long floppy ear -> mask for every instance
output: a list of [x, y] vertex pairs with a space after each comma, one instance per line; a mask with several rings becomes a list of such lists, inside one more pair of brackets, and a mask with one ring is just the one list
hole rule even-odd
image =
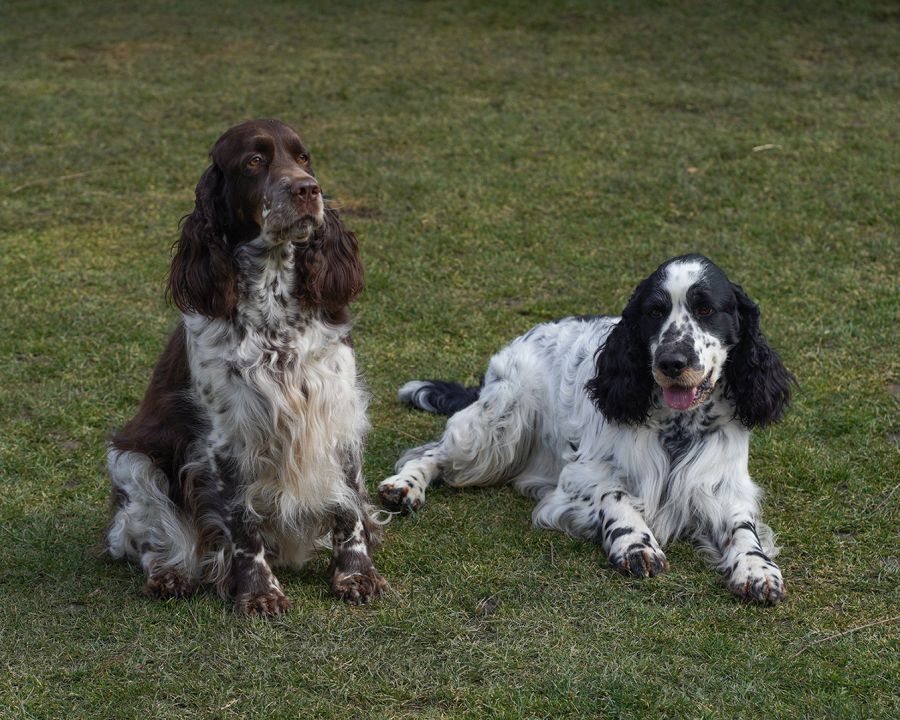
[[175, 252], [170, 269], [168, 283], [168, 294], [179, 309], [184, 313], [194, 312], [213, 318], [229, 318], [237, 303], [237, 268], [225, 235], [225, 227], [230, 216], [223, 172], [213, 163], [206, 170], [197, 184], [194, 210], [183, 219], [180, 238], [174, 245]]
[[299, 301], [308, 306], [322, 307], [331, 312], [338, 312], [358, 296], [364, 287], [364, 273], [358, 250], [358, 242], [355, 234], [346, 229], [335, 210], [327, 207], [324, 212], [324, 222], [307, 244], [296, 246], [295, 253], [296, 282], [295, 293]]
[[739, 319], [739, 338], [737, 343], [730, 351], [725, 369], [726, 393], [735, 403], [735, 414], [746, 427], [763, 427], [779, 420], [791, 397], [791, 386], [795, 381], [794, 376], [786, 369], [776, 352], [769, 347], [760, 329], [760, 312], [758, 307], [746, 294], [740, 286], [733, 284]]
[[602, 414], [609, 419], [628, 424], [639, 424], [646, 419], [651, 403], [654, 384], [651, 372], [651, 360], [648, 345], [640, 336], [639, 325], [641, 296], [648, 281], [646, 279], [637, 287], [623, 313], [621, 319], [598, 350], [595, 357], [596, 375], [585, 385], [588, 395]]

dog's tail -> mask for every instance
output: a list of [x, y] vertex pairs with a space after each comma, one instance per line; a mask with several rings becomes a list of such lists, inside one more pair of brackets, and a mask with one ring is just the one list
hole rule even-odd
[[406, 383], [399, 391], [399, 397], [400, 401], [421, 410], [450, 416], [475, 402], [478, 398], [483, 384], [475, 387], [466, 387], [461, 384], [437, 380], [417, 380]]

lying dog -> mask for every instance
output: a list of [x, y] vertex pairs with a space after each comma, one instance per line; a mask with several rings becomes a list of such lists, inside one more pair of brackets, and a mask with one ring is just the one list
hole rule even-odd
[[400, 399], [420, 409], [452, 415], [441, 440], [406, 452], [393, 475], [378, 488], [383, 505], [396, 511], [421, 507], [427, 486], [440, 475], [453, 487], [512, 482], [516, 489], [539, 499], [533, 513], [534, 524], [600, 542], [616, 570], [639, 577], [653, 576], [669, 568], [660, 545], [688, 535], [714, 560], [735, 595], [761, 603], [777, 604], [786, 593], [781, 573], [770, 558], [776, 554], [771, 530], [758, 519], [760, 491], [747, 472], [750, 429], [777, 421], [790, 397], [791, 376], [760, 333], [758, 307], [708, 259], [692, 254], [667, 261], [637, 287], [621, 317], [577, 317], [537, 326], [492, 357], [480, 389], [438, 381], [413, 381], [400, 388]]
[[146, 573], [145, 594], [161, 598], [188, 595], [201, 583], [209, 583], [241, 613], [270, 615], [283, 612], [290, 606], [271, 568], [277, 565], [299, 567], [329, 534], [333, 553], [330, 571], [333, 592], [355, 604], [376, 598], [387, 587], [372, 563], [371, 552], [379, 536], [374, 510], [362, 484], [361, 464], [367, 397], [358, 380], [346, 306], [362, 290], [363, 276], [356, 239], [325, 204], [306, 149], [293, 129], [275, 120], [255, 120], [231, 128], [214, 144], [210, 164], [197, 185], [195, 210], [185, 219], [170, 271], [168, 291], [183, 315], [157, 364], [138, 414], [112, 438], [107, 459], [112, 482], [113, 519], [106, 538], [110, 555], [139, 562]]

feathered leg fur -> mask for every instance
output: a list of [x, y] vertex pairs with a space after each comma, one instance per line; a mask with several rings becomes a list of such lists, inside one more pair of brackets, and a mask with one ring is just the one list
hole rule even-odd
[[[381, 501], [386, 508], [394, 511], [417, 510], [424, 504], [426, 489], [439, 476], [451, 487], [500, 484], [509, 480], [524, 466], [529, 457], [535, 422], [533, 406], [528, 401], [529, 394], [522, 392], [515, 382], [505, 380], [495, 374], [491, 382], [487, 383], [476, 401], [450, 417], [441, 440], [408, 451], [396, 465], [396, 474], [382, 481], [378, 488]], [[404, 392], [409, 386], [401, 388], [401, 400], [405, 399]]]
[[575, 462], [565, 466], [554, 489], [542, 497], [532, 513], [535, 526], [547, 529], [561, 529], [573, 536], [600, 543], [613, 567], [624, 574], [639, 577], [652, 577], [668, 569], [669, 565], [656, 539], [642, 516], [639, 501], [627, 492], [611, 465], [601, 462]]
[[112, 483], [113, 519], [107, 533], [107, 547], [111, 557], [115, 559], [126, 558], [141, 565], [145, 574], [144, 594], [158, 598], [180, 597], [189, 595], [195, 590], [200, 574], [196, 551], [198, 540], [195, 528], [175, 505], [167, 495], [168, 481], [164, 473], [157, 469], [147, 456], [134, 452], [121, 452], [111, 447], [108, 453], [108, 466]]
[[389, 587], [376, 569], [371, 554], [381, 541], [381, 530], [374, 518], [374, 511], [363, 483], [360, 456], [352, 452], [345, 467], [345, 480], [353, 491], [354, 505], [337, 510], [333, 515], [331, 532], [332, 558], [329, 570], [331, 589], [335, 595], [353, 604], [366, 604], [383, 594]]
[[721, 509], [716, 514], [716, 520], [701, 523], [695, 537], [698, 547], [723, 574], [727, 586], [734, 595], [745, 600], [774, 605], [781, 601], [788, 593], [780, 570], [771, 558], [778, 554], [771, 529], [758, 519], [758, 510], [755, 493], [748, 492], [725, 493], [717, 499]]

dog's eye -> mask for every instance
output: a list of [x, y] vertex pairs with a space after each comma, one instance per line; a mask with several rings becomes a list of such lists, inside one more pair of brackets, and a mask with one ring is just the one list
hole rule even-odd
[[663, 309], [657, 308], [653, 308], [648, 313], [651, 318], [655, 319], [659, 319], [663, 317], [664, 313]]
[[247, 162], [247, 167], [251, 168], [255, 168], [262, 164], [264, 159], [260, 154], [254, 154]]
[[308, 164], [310, 159], [310, 156], [306, 153], [300, 153], [297, 157], [298, 161], [302, 164]]
[[694, 309], [695, 314], [699, 317], [708, 317], [712, 315], [714, 311], [712, 307], [708, 305], [699, 305]]

